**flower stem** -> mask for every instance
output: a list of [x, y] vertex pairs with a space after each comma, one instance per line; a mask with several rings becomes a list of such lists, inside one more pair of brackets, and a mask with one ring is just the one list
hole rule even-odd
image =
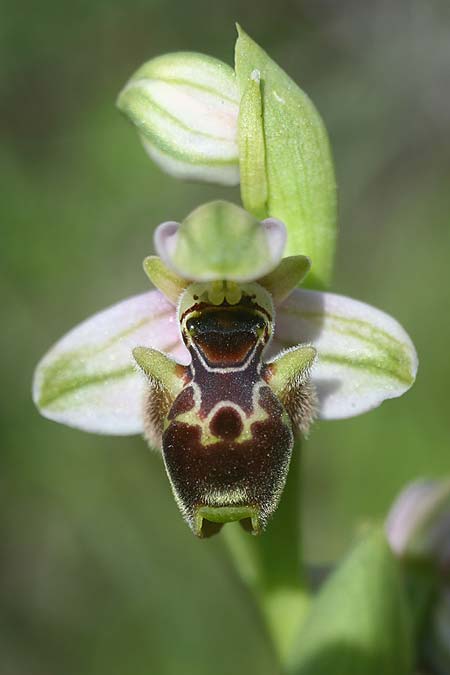
[[300, 508], [301, 481], [300, 470], [300, 444], [296, 443], [294, 450], [286, 486], [277, 511], [265, 532], [260, 537], [249, 537], [240, 527], [227, 525], [225, 537], [233, 562], [238, 573], [253, 593], [260, 608], [282, 663], [286, 661], [295, 635], [304, 617], [309, 604], [309, 593], [306, 582], [306, 572], [303, 565], [301, 545]]

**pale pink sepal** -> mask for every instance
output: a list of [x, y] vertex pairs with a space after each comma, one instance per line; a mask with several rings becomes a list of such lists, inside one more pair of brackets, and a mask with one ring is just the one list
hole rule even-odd
[[400, 396], [411, 387], [415, 379], [418, 362], [414, 346], [408, 335], [399, 323], [389, 315], [367, 304], [336, 294], [296, 289], [277, 309], [277, 316], [274, 347], [291, 346], [300, 343], [310, 343], [317, 349], [318, 357], [312, 372], [312, 379], [316, 386], [320, 405], [319, 416], [326, 419], [345, 418], [360, 414], [378, 406], [383, 400]]
[[146, 383], [134, 364], [132, 349], [137, 346], [149, 346], [168, 353], [180, 363], [189, 364], [190, 356], [181, 340], [175, 307], [158, 291], [152, 291], [130, 298], [96, 314], [73, 329], [54, 345], [37, 366], [33, 386], [33, 398], [41, 413], [50, 419], [91, 432], [122, 435], [142, 433], [143, 428], [143, 401]]

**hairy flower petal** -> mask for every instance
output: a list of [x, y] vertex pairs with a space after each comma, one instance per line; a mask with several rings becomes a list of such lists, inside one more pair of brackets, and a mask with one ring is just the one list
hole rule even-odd
[[275, 336], [275, 345], [285, 347], [300, 343], [311, 343], [317, 350], [319, 356], [312, 372], [312, 380], [316, 384], [320, 407], [320, 416], [324, 419], [334, 419], [350, 417], [362, 413], [380, 405], [383, 400], [400, 396], [411, 387], [414, 381], [418, 364], [416, 351], [408, 335], [395, 319], [375, 308], [361, 302], [334, 294], [296, 289], [278, 309]]
[[149, 346], [169, 353], [180, 362], [189, 363], [189, 354], [181, 341], [175, 307], [158, 291], [152, 291], [127, 299], [91, 317], [76, 327], [55, 344], [37, 366], [33, 386], [33, 399], [42, 414], [50, 419], [91, 432], [122, 435], [141, 433], [143, 429], [143, 397], [145, 389], [145, 381], [135, 366], [131, 350], [137, 346]]

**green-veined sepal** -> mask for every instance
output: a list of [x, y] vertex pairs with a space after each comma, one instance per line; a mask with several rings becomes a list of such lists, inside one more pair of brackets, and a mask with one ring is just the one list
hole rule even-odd
[[417, 355], [412, 341], [404, 329], [394, 318], [369, 305], [347, 297], [329, 293], [297, 289], [277, 308], [273, 349], [291, 347], [301, 343], [311, 344], [317, 351], [317, 360], [312, 369], [311, 378], [317, 392], [319, 416], [325, 419], [335, 419], [355, 416], [380, 405], [383, 400], [400, 396], [411, 387], [415, 379], [418, 363]]
[[123, 435], [142, 433], [144, 428], [143, 409], [146, 386], [145, 378], [139, 373], [132, 356], [133, 348], [144, 344], [169, 353], [182, 363], [189, 363], [190, 358], [180, 338], [175, 307], [158, 291], [151, 291], [130, 298], [98, 313], [77, 326], [55, 344], [37, 366], [33, 386], [33, 399], [41, 413], [48, 418], [83, 430], [100, 433]]

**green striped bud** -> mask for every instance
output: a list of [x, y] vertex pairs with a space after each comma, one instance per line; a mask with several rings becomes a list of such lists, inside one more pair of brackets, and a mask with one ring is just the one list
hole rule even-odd
[[239, 159], [237, 141], [237, 120], [239, 112], [239, 92], [233, 68], [209, 56], [187, 52], [179, 52], [154, 58], [137, 70], [120, 94], [117, 103], [120, 110], [125, 113], [137, 128], [145, 149], [153, 160], [166, 172], [179, 178], [212, 182], [227, 185], [239, 184]]

